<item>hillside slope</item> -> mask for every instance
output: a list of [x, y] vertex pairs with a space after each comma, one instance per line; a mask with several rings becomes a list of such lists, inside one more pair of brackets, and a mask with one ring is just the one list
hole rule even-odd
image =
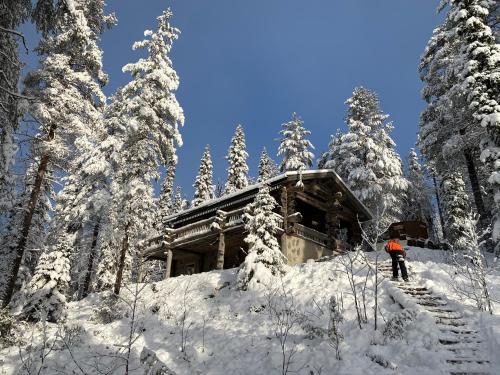
[[[396, 284], [386, 279], [380, 283], [379, 298], [378, 330], [374, 332], [374, 279], [362, 262], [356, 262], [354, 268], [361, 322], [357, 318], [355, 304], [346, 269], [347, 256], [323, 262], [311, 262], [290, 268], [287, 274], [270, 285], [239, 292], [234, 286], [236, 270], [215, 271], [198, 275], [178, 277], [152, 284], [130, 285], [122, 300], [113, 303], [107, 294], [94, 294], [82, 301], [69, 303], [67, 322], [63, 325], [43, 324], [18, 326], [24, 338], [24, 345], [16, 345], [2, 350], [0, 354], [1, 374], [30, 373], [55, 374], [75, 374], [126, 373], [127, 353], [130, 347], [128, 372], [132, 374], [155, 374], [154, 369], [164, 368], [162, 374], [282, 374], [283, 368], [303, 374], [451, 374], [446, 362], [448, 354], [440, 343], [440, 330], [434, 318], [418, 306], [410, 295], [400, 292]], [[444, 263], [445, 252], [412, 248], [409, 252], [409, 262], [412, 281], [443, 297], [481, 336], [480, 356], [491, 362], [483, 367], [492, 375], [500, 372], [500, 320], [498, 306], [494, 316], [475, 311], [467, 300], [454, 293], [452, 284], [459, 275], [450, 275], [452, 269]], [[343, 322], [338, 325], [342, 338], [339, 349], [341, 360], [336, 359], [334, 334], [331, 328], [329, 308], [332, 295], [342, 307]], [[500, 297], [500, 271], [487, 276], [496, 298]], [[361, 290], [365, 283], [366, 318]]]

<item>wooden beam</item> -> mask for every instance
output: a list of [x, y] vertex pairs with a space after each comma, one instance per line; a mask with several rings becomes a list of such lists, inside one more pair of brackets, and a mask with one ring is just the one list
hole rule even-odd
[[313, 197], [302, 192], [298, 192], [300, 193], [297, 193], [297, 198], [298, 198], [312, 206], [323, 211], [327, 211], [327, 204]]

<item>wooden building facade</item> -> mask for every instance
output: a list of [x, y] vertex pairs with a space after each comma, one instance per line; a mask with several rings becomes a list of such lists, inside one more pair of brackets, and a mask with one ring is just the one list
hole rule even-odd
[[[301, 177], [298, 172], [286, 172], [265, 182], [270, 186], [271, 194], [277, 201], [275, 213], [280, 219], [280, 228], [277, 234], [281, 242], [282, 250], [290, 265], [301, 263], [305, 261], [331, 255], [339, 251], [348, 250], [361, 241], [361, 234], [358, 222], [370, 220], [372, 216], [368, 209], [358, 200], [334, 171], [330, 170], [302, 171]], [[261, 184], [254, 184], [246, 188], [173, 215], [167, 218], [168, 229], [162, 235], [143, 241], [143, 256], [147, 259], [160, 259], [166, 261], [166, 277], [237, 267], [244, 261], [247, 246], [244, 241], [246, 235], [243, 220], [244, 208], [253, 201]], [[301, 179], [303, 184], [297, 184]]]

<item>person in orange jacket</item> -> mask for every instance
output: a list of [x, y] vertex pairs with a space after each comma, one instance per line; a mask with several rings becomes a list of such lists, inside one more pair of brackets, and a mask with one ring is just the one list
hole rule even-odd
[[401, 270], [401, 274], [404, 281], [407, 282], [409, 281], [405, 262], [406, 254], [401, 244], [400, 244], [398, 235], [392, 234], [390, 239], [385, 246], [385, 251], [391, 256], [392, 262], [393, 280], [398, 280], [398, 265]]

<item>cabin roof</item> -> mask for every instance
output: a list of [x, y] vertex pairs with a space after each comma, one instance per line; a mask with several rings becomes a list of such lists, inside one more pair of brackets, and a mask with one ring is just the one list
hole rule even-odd
[[224, 195], [218, 198], [207, 201], [195, 207], [171, 215], [166, 218], [166, 222], [177, 223], [183, 222], [206, 214], [210, 212], [224, 209], [225, 207], [232, 206], [242, 201], [248, 200], [256, 195], [260, 187], [265, 183], [270, 186], [271, 191], [278, 189], [283, 186], [284, 182], [291, 181], [298, 181], [301, 177], [303, 181], [318, 179], [333, 179], [347, 197], [354, 205], [359, 212], [361, 221], [366, 221], [372, 219], [373, 215], [370, 211], [354, 194], [335, 171], [330, 169], [319, 169], [321, 170], [290, 171], [283, 173], [265, 181], [253, 184], [230, 194]]

